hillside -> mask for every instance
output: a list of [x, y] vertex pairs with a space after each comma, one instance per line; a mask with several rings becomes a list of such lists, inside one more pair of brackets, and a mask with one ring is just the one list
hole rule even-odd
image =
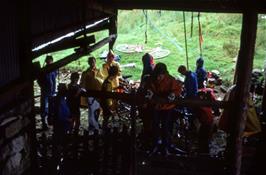
[[[170, 73], [177, 77], [178, 73], [176, 71], [179, 64], [186, 64], [183, 12], [167, 11], [156, 11], [148, 10], [146, 18], [142, 10], [133, 10], [131, 11], [120, 11], [118, 18], [118, 38], [115, 47], [119, 44], [136, 44], [141, 45], [145, 48], [153, 48], [160, 47], [170, 50], [171, 54], [162, 59], [155, 60], [155, 62], [163, 62], [167, 64]], [[233, 76], [235, 64], [234, 60], [238, 53], [240, 37], [242, 18], [240, 14], [226, 14], [200, 13], [200, 20], [202, 27], [202, 34], [203, 38], [202, 53], [205, 60], [205, 66], [207, 70], [211, 70], [215, 69], [220, 71], [227, 84], [231, 82]], [[195, 67], [195, 60], [200, 56], [198, 29], [199, 31], [197, 13], [193, 13], [193, 25], [192, 36], [191, 38], [192, 15], [190, 11], [185, 13], [186, 24], [189, 68], [194, 71]], [[266, 20], [259, 16], [259, 20], [256, 46], [254, 67], [257, 68], [262, 69], [264, 64], [264, 60], [266, 57]], [[114, 49], [115, 53], [121, 56], [120, 64], [136, 63], [136, 68], [127, 68], [123, 70], [123, 74], [128, 75], [133, 75], [133, 79], [137, 80], [140, 76], [142, 68], [141, 58], [144, 53], [137, 53], [127, 54], [119, 52]], [[86, 57], [67, 66], [73, 70], [79, 69], [84, 70], [87, 65]], [[55, 53], [52, 55], [57, 59], [59, 59], [73, 51], [72, 49]], [[103, 50], [108, 50], [107, 46], [94, 52], [93, 55], [98, 57]], [[101, 32], [97, 34], [97, 38], [102, 38], [108, 35], [108, 32]], [[145, 44], [145, 32], [147, 28], [147, 44]], [[100, 66], [103, 62], [103, 60], [98, 59], [98, 65]]]

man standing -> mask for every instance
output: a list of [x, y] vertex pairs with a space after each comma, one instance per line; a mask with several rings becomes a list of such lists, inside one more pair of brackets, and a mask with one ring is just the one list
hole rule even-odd
[[101, 71], [103, 78], [104, 81], [109, 75], [108, 73], [111, 66], [113, 66], [117, 67], [118, 71], [118, 73], [114, 79], [112, 81], [112, 86], [113, 88], [117, 88], [119, 85], [119, 77], [121, 77], [121, 73], [120, 64], [114, 60], [115, 56], [112, 50], [110, 50], [107, 56], [106, 64], [105, 62], [102, 66], [102, 71]]
[[204, 88], [204, 81], [207, 80], [207, 73], [204, 67], [204, 62], [203, 57], [202, 59], [201, 57], [197, 59], [196, 64], [196, 72], [198, 84], [198, 88], [200, 89]]
[[184, 85], [185, 94], [185, 98], [195, 98], [197, 96], [198, 86], [197, 77], [195, 73], [191, 71], [187, 70], [187, 68], [183, 65], [181, 65], [180, 67], [179, 65], [178, 72], [181, 74], [185, 76]]
[[[87, 90], [101, 90], [102, 82], [103, 82], [101, 73], [99, 69], [97, 69], [96, 65], [96, 61], [95, 57], [89, 57], [88, 60], [89, 68], [85, 71], [82, 73], [80, 85], [81, 85], [81, 87]], [[89, 97], [88, 100], [88, 112], [89, 130], [94, 130], [94, 129], [98, 130], [99, 129], [98, 116], [100, 108], [100, 105], [98, 101], [95, 97]]]
[[[48, 129], [47, 124], [47, 119], [49, 103], [49, 98], [55, 95], [57, 71], [53, 71], [46, 74], [41, 74], [37, 81], [41, 89], [41, 111], [41, 115], [42, 127], [44, 130]], [[45, 60], [45, 66], [48, 66], [53, 63], [53, 57], [49, 55], [48, 55]]]

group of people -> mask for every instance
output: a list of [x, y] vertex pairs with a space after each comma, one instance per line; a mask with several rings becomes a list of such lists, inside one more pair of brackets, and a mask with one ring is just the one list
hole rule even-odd
[[[115, 55], [111, 50], [107, 56], [106, 62], [103, 64], [101, 69], [96, 68], [96, 60], [93, 56], [88, 58], [88, 69], [81, 74], [81, 79], [78, 72], [71, 73], [71, 82], [67, 85], [59, 83], [57, 95], [55, 92], [56, 79], [57, 75], [57, 71], [51, 72], [40, 76], [38, 82], [41, 88], [41, 116], [43, 129], [47, 129], [47, 117], [52, 119], [55, 131], [60, 134], [70, 132], [78, 133], [80, 124], [80, 108], [82, 100], [88, 108], [88, 112], [89, 130], [98, 130], [102, 127], [103, 129], [107, 128], [108, 119], [113, 116], [113, 112], [115, 108], [115, 103], [113, 99], [108, 98], [104, 99], [100, 99], [93, 97], [83, 97], [82, 93], [92, 90], [112, 92], [119, 87], [119, 80], [121, 76], [120, 64], [114, 61]], [[155, 64], [152, 55], [145, 53], [142, 58], [143, 68], [140, 85], [137, 93], [146, 97], [147, 103], [139, 108], [143, 123], [144, 134], [146, 137], [146, 141], [151, 143], [153, 151], [157, 151], [159, 146], [166, 155], [172, 144], [170, 138], [173, 131], [174, 111], [176, 105], [172, 103], [176, 98], [195, 99], [201, 99], [216, 100], [212, 89], [205, 88], [205, 83], [207, 79], [207, 73], [204, 67], [204, 62], [203, 58], [198, 58], [196, 62], [196, 68], [195, 72], [190, 71], [183, 65], [179, 66], [177, 70], [180, 74], [184, 76], [184, 82], [179, 81], [168, 72], [167, 66], [163, 63], [159, 63]], [[201, 125], [199, 132], [199, 150], [202, 152], [208, 152], [208, 145], [211, 133], [213, 122], [213, 114], [219, 115], [219, 109], [208, 107], [200, 107], [190, 108], [186, 108], [197, 117]], [[52, 63], [54, 58], [47, 56], [45, 62], [48, 65]], [[103, 116], [103, 122], [101, 126], [98, 120], [101, 109]], [[163, 99], [163, 103], [158, 103], [159, 99]]]
[[[169, 74], [167, 67], [164, 63], [160, 63], [154, 64], [153, 57], [147, 53], [142, 57], [143, 67], [143, 71], [141, 77], [141, 82], [139, 92], [140, 93], [144, 94], [148, 101], [141, 109], [143, 121], [145, 140], [148, 141], [151, 137], [152, 149], [154, 153], [160, 148], [163, 154], [168, 154], [172, 146], [170, 137], [172, 132], [173, 122], [175, 119], [174, 112], [175, 104], [171, 103], [177, 98], [194, 99], [203, 99], [216, 100], [212, 90], [205, 88], [205, 82], [207, 79], [207, 73], [204, 67], [204, 60], [201, 58], [197, 59], [195, 72], [190, 71], [183, 65], [179, 66], [177, 70], [180, 74], [184, 76], [184, 82], [179, 81]], [[209, 107], [201, 107], [199, 108], [188, 108], [199, 120], [201, 124], [199, 132], [199, 150], [202, 152], [208, 152], [208, 144], [213, 122], [213, 114], [215, 110]], [[157, 103], [161, 100], [164, 99], [164, 103]], [[157, 99], [157, 101], [153, 103], [153, 99]]]
[[[44, 130], [48, 129], [48, 124], [51, 123], [54, 125], [54, 131], [57, 133], [62, 134], [71, 132], [78, 133], [80, 125], [80, 111], [81, 101], [86, 102], [82, 104], [88, 107], [88, 112], [89, 130], [99, 130], [100, 126], [99, 125], [98, 119], [100, 112], [100, 108], [103, 108], [104, 123], [103, 127], [107, 127], [107, 122], [112, 113], [112, 109], [114, 105], [112, 99], [106, 99], [102, 100], [92, 97], [82, 97], [82, 94], [90, 90], [94, 90], [111, 92], [119, 87], [119, 79], [121, 75], [120, 64], [114, 61], [115, 54], [111, 50], [107, 56], [106, 62], [102, 65], [102, 69], [98, 69], [96, 66], [96, 61], [95, 57], [88, 57], [88, 69], [82, 73], [81, 78], [78, 72], [73, 72], [70, 77], [71, 82], [67, 85], [62, 83], [59, 83], [56, 94], [56, 83], [57, 71], [52, 72], [45, 74], [41, 74], [38, 79], [38, 83], [41, 89], [41, 115], [42, 126]], [[46, 66], [48, 66], [53, 63], [53, 56], [47, 56], [45, 60]]]

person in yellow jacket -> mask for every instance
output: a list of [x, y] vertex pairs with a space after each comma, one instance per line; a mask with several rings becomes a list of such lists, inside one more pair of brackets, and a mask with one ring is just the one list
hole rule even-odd
[[114, 60], [115, 56], [112, 50], [110, 50], [107, 56], [106, 63], [103, 64], [102, 67], [101, 73], [103, 77], [104, 81], [108, 76], [108, 72], [111, 66], [113, 66], [117, 67], [118, 71], [118, 73], [114, 79], [112, 81], [112, 87], [115, 88], [119, 87], [119, 78], [121, 78], [121, 73], [120, 64]]
[[[255, 109], [254, 104], [251, 97], [249, 97], [247, 103], [247, 117], [246, 119], [245, 128], [242, 136], [244, 137], [248, 137], [258, 133], [261, 132], [261, 125]], [[229, 111], [228, 109], [224, 109], [219, 121], [219, 128], [227, 133], [231, 130], [230, 125], [230, 116]], [[231, 86], [228, 91], [225, 95], [224, 99], [225, 101], [233, 99], [235, 95], [235, 85]]]
[[[110, 117], [111, 115], [112, 117], [112, 112], [115, 107], [115, 103], [114, 102], [111, 98], [106, 98], [108, 99], [102, 99], [101, 102], [101, 106], [103, 110], [103, 119], [104, 117], [103, 124], [103, 129], [107, 129], [107, 124]], [[119, 70], [118, 69], [116, 66], [111, 66], [108, 71], [108, 76], [104, 81], [102, 87], [102, 91], [107, 92], [113, 92], [114, 90], [113, 84], [112, 83], [113, 81], [117, 76]]]
[[[80, 85], [81, 85], [81, 87], [87, 90], [96, 90], [100, 91], [102, 86], [103, 81], [102, 79], [103, 77], [100, 70], [96, 68], [96, 61], [95, 57], [89, 57], [88, 60], [89, 68], [85, 71], [82, 73]], [[84, 105], [88, 105], [88, 112], [89, 130], [98, 130], [99, 128], [98, 118], [100, 109], [100, 105], [97, 99], [93, 97], [89, 97], [85, 99], [85, 101], [88, 103]], [[84, 97], [83, 100], [84, 101]]]

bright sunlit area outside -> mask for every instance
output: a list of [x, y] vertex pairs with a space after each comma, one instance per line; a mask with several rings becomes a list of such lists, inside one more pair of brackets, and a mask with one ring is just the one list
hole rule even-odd
[[[177, 67], [182, 64], [186, 65], [188, 60], [190, 70], [195, 71], [196, 61], [202, 53], [205, 63], [205, 67], [207, 71], [218, 71], [225, 85], [229, 86], [232, 82], [235, 69], [235, 65], [239, 49], [242, 21], [242, 14], [236, 14], [212, 13], [185, 12], [183, 17], [183, 12], [177, 11], [143, 10], [132, 10], [128, 11], [119, 11], [118, 18], [118, 36], [113, 49], [114, 53], [120, 57], [120, 63], [123, 75], [132, 75], [132, 80], [139, 80], [141, 75], [142, 67], [141, 57], [147, 52], [151, 54], [155, 59], [155, 63], [162, 62], [166, 64], [171, 75], [178, 77]], [[254, 63], [252, 67], [262, 70], [266, 56], [266, 19], [264, 15], [259, 15], [258, 24]], [[71, 71], [83, 71], [88, 67], [87, 62], [88, 56], [86, 56], [63, 67]], [[99, 69], [104, 62], [108, 50], [108, 45], [105, 46], [91, 53], [97, 60], [97, 65]], [[58, 52], [51, 53], [55, 60], [61, 59], [74, 52], [74, 48]], [[95, 33], [96, 42], [108, 36], [108, 30]], [[43, 66], [44, 55], [34, 60], [40, 62]], [[186, 55], [185, 35], [186, 33], [187, 51], [187, 58]], [[202, 48], [200, 51], [200, 43]]]

